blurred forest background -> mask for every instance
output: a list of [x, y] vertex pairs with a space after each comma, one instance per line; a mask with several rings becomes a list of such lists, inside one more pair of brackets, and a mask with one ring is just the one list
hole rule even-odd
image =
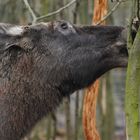
[[[101, 78], [100, 91], [98, 99], [97, 112], [97, 127], [99, 131], [102, 140], [126, 140], [125, 129], [125, 124], [124, 101], [124, 95], [125, 91], [124, 91], [126, 71], [125, 69], [116, 69], [105, 75]], [[76, 92], [70, 97], [63, 102], [56, 111], [51, 114], [46, 118], [39, 122], [30, 134], [23, 140], [84, 140], [84, 134], [82, 126], [82, 107], [84, 95], [84, 90]], [[42, 22], [40, 21], [46, 22], [52, 20], [57, 20], [62, 19], [67, 20], [73, 23], [80, 25], [86, 24], [91, 25], [92, 21], [93, 14], [94, 0], [78, 0], [56, 15], [50, 16], [36, 22]], [[0, 22], [4, 22], [18, 24], [31, 24], [33, 20], [31, 15], [24, 3], [23, 0], [0, 0]], [[28, 0], [29, 3], [34, 12], [38, 17], [42, 15], [50, 13], [62, 7], [73, 0]], [[121, 3], [115, 11], [111, 14], [107, 20], [107, 25], [117, 25], [126, 26], [129, 18], [130, 12], [130, 0], [126, 0]], [[108, 0], [108, 11], [112, 9], [113, 6], [117, 4], [117, 2], [111, 2], [111, 0]]]

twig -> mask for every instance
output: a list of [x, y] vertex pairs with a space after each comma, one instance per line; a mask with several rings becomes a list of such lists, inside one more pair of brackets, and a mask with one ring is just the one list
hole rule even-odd
[[33, 24], [37, 21], [37, 17], [33, 11], [28, 1], [29, 0], [23, 0], [23, 1], [25, 4], [31, 15], [33, 19], [32, 24]]
[[57, 10], [48, 14], [42, 15], [44, 16], [37, 17], [33, 11], [28, 1], [29, 0], [23, 0], [32, 17], [33, 19], [32, 24], [34, 24], [39, 20], [41, 20], [47, 18], [51, 16], [53, 16], [61, 12], [67, 8], [69, 7], [77, 1], [75, 0], [73, 0], [64, 6]]
[[108, 18], [119, 6], [123, 1], [121, 0], [122, 1], [118, 1], [117, 4], [115, 4], [113, 8], [108, 12], [106, 16], [105, 16], [95, 25], [98, 25]]
[[59, 13], [65, 9], [69, 7], [77, 1], [75, 0], [73, 0], [67, 4], [59, 9], [55, 11], [45, 15], [39, 17], [38, 16], [36, 20], [41, 20], [45, 18], [47, 18], [51, 16], [55, 15]]

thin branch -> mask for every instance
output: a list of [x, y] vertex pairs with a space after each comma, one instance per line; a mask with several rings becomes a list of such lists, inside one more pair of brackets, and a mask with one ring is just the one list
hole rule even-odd
[[55, 11], [45, 15], [39, 17], [38, 16], [36, 20], [41, 20], [47, 18], [51, 16], [53, 16], [61, 12], [65, 9], [69, 7], [77, 1], [75, 0], [73, 0], [67, 4], [59, 9]]
[[69, 7], [77, 1], [75, 0], [73, 0], [64, 6], [57, 10], [48, 14], [42, 15], [44, 16], [37, 17], [33, 11], [28, 1], [29, 0], [23, 0], [23, 1], [25, 4], [31, 15], [33, 19], [32, 24], [36, 23], [39, 19], [40, 20], [47, 18], [51, 16], [53, 16], [61, 12], [67, 8]]
[[33, 24], [37, 21], [37, 17], [33, 11], [28, 1], [29, 0], [24, 0], [22, 1], [26, 4], [25, 5], [29, 11], [33, 19], [32, 24]]
[[113, 8], [107, 13], [107, 15], [102, 18], [96, 25], [99, 25], [100, 24], [105, 20], [112, 14], [114, 14], [112, 13], [116, 11], [116, 10], [122, 2], [125, 2], [122, 0], [120, 1], [118, 1], [117, 4], [115, 4]]

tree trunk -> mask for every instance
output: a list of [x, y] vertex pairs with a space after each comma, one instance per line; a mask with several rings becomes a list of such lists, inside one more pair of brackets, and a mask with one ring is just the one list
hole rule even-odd
[[[130, 39], [129, 39], [128, 43], [128, 47], [129, 45], [131, 49], [129, 55], [129, 60], [127, 72], [126, 87], [126, 96], [125, 100], [126, 118], [126, 124], [127, 140], [139, 140], [140, 138], [140, 130], [139, 126], [140, 118], [139, 114], [140, 114], [139, 110], [140, 106], [140, 27], [139, 29], [133, 44], [132, 43]], [[136, 16], [135, 12], [133, 10], [134, 16]], [[132, 3], [134, 5], [136, 1]], [[136, 9], [135, 5], [134, 8], [132, 9]]]
[[140, 122], [139, 113], [140, 103], [139, 99], [140, 93], [140, 31], [139, 29], [137, 36], [130, 52], [128, 67], [127, 72], [126, 89], [126, 114], [127, 130], [127, 134], [128, 140], [138, 140], [140, 139], [139, 134], [139, 120]]
[[111, 74], [110, 73], [106, 74], [103, 78], [102, 76], [100, 87], [100, 90], [98, 100], [98, 106], [99, 112], [98, 117], [98, 121], [100, 121], [100, 123], [98, 125], [100, 129], [100, 132], [101, 140], [111, 140], [113, 139], [114, 129], [114, 111], [113, 100], [113, 96], [111, 80]]

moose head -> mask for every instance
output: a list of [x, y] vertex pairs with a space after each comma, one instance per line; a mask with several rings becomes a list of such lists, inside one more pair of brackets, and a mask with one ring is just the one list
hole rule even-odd
[[7, 24], [0, 24], [0, 138], [3, 140], [18, 140], [25, 136], [39, 120], [57, 107], [64, 97], [69, 95], [75, 91], [86, 87], [95, 81], [95, 80], [106, 72], [117, 67], [127, 67], [127, 62], [128, 54], [126, 46], [125, 28], [117, 26], [83, 26], [79, 27], [66, 21], [55, 21], [53, 22], [43, 23], [27, 26], [19, 26]]

